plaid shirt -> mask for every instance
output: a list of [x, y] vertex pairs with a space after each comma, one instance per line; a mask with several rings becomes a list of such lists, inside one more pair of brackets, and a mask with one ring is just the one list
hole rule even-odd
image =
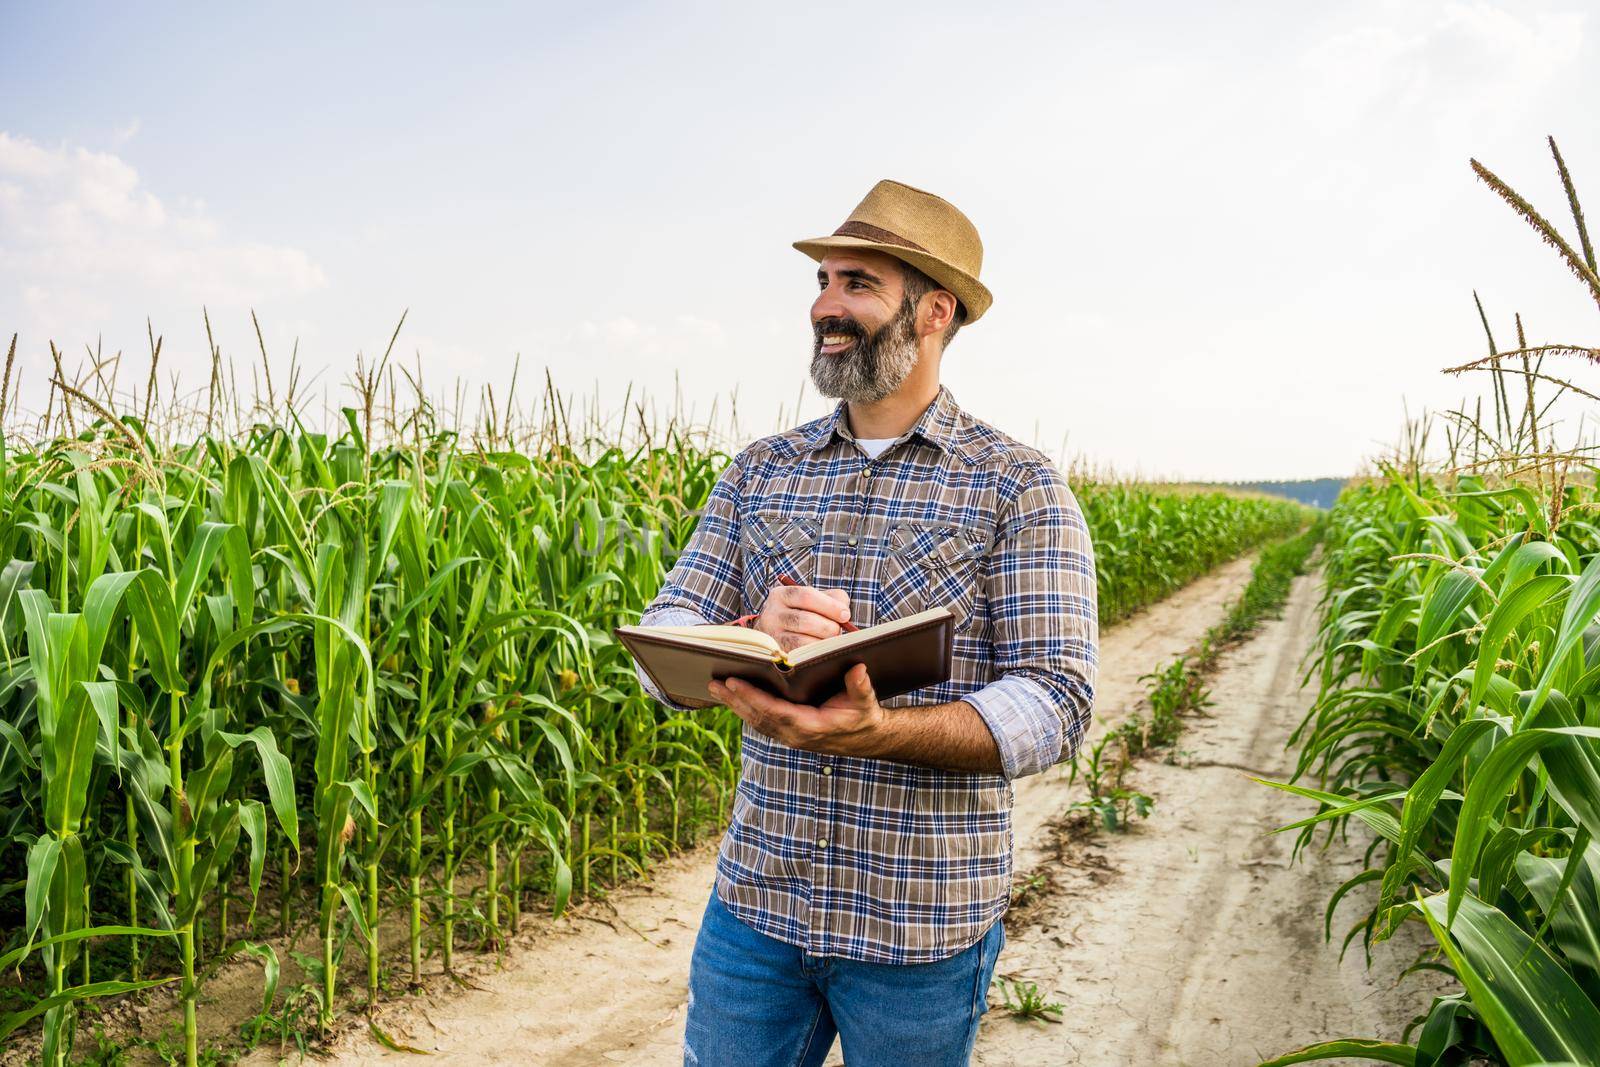
[[[1097, 661], [1097, 602], [1093, 552], [1087, 527], [1074, 496], [1049, 458], [967, 414], [945, 385], [913, 426], [871, 460], [851, 435], [842, 400], [832, 414], [746, 446], [720, 476], [693, 535], [639, 622], [642, 626], [720, 623], [759, 609], [782, 573], [816, 588], [848, 590], [852, 621], [863, 627], [945, 604], [957, 612], [952, 675], [946, 682], [882, 701], [885, 708], [966, 700], [986, 723], [998, 747], [1004, 774], [940, 770], [887, 759], [837, 756], [791, 748], [745, 725], [742, 736], [742, 774], [716, 864], [716, 892], [735, 915], [757, 930], [814, 954], [904, 965], [943, 959], [976, 942], [1010, 902], [1012, 778], [1042, 771], [1076, 753], [1090, 718]], [[645, 690], [670, 707], [689, 710], [665, 697], [640, 670]]]

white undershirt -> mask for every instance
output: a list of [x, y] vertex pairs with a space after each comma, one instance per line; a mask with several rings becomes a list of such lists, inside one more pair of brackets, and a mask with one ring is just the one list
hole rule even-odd
[[887, 446], [894, 442], [896, 437], [875, 439], [856, 438], [857, 443], [864, 449], [870, 458], [875, 458], [884, 451]]

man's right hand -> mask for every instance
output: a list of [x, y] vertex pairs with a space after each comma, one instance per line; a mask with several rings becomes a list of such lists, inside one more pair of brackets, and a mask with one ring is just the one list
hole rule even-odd
[[777, 585], [770, 591], [759, 615], [751, 625], [774, 638], [785, 653], [803, 645], [835, 636], [843, 632], [841, 623], [849, 619], [849, 594], [843, 589], [823, 590], [808, 586]]

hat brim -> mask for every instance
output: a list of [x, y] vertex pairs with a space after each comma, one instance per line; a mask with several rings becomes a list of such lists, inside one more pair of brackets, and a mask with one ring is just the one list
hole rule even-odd
[[976, 321], [986, 312], [993, 302], [992, 294], [980, 281], [939, 258], [923, 252], [895, 245], [845, 235], [830, 235], [794, 242], [793, 247], [819, 262], [832, 250], [878, 251], [912, 264], [954, 294], [966, 309], [966, 324]]

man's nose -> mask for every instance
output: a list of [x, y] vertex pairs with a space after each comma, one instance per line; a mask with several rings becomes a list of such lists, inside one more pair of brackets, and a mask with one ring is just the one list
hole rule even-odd
[[811, 307], [811, 317], [813, 324], [829, 318], [847, 318], [842, 302], [831, 287], [821, 291]]

